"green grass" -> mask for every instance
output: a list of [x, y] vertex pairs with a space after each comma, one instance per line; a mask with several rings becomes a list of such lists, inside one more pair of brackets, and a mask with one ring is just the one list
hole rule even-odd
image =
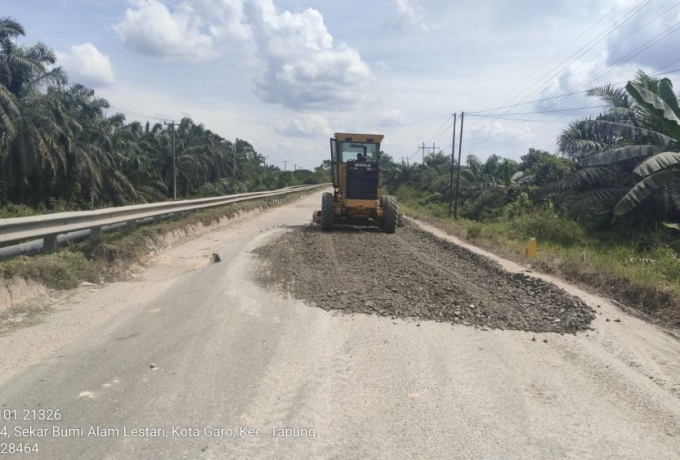
[[[643, 310], [657, 320], [676, 327], [680, 326], [680, 265], [676, 235], [665, 231], [654, 235], [624, 235], [614, 232], [587, 232], [573, 221], [547, 215], [532, 214], [505, 222], [479, 222], [462, 219], [456, 220], [433, 213], [431, 209], [421, 207], [413, 201], [400, 202], [400, 207], [406, 215], [429, 222], [449, 233], [504, 257], [523, 263], [531, 263], [536, 269], [587, 285], [628, 306]], [[525, 248], [530, 238], [536, 238], [538, 243], [538, 254], [536, 259], [527, 259], [524, 255]]]
[[36, 215], [40, 214], [39, 211], [24, 205], [8, 204], [6, 206], [0, 207], [0, 219], [22, 217]]
[[0, 262], [0, 276], [7, 279], [18, 277], [39, 281], [49, 288], [58, 289], [67, 289], [76, 287], [81, 281], [95, 282], [99, 281], [101, 267], [96, 261], [90, 260], [83, 253], [68, 250], [56, 253], [40, 255], [33, 257], [20, 257]]

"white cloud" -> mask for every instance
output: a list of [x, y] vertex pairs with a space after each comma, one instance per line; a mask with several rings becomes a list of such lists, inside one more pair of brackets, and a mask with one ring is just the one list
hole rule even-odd
[[158, 0], [133, 0], [133, 8], [127, 9], [124, 19], [113, 27], [129, 48], [146, 54], [192, 61], [216, 58], [226, 48], [233, 48], [236, 43], [253, 50], [256, 60], [253, 67], [253, 90], [264, 102], [281, 105], [294, 110], [347, 107], [361, 100], [364, 88], [374, 78], [370, 69], [357, 50], [343, 43], [336, 45], [324, 22], [320, 11], [310, 8], [300, 13], [278, 12], [272, 0], [185, 0], [172, 11]]
[[57, 60], [58, 64], [64, 67], [68, 74], [72, 83], [78, 83], [96, 88], [113, 85], [115, 82], [114, 71], [109, 57], [101, 52], [91, 43], [72, 46], [68, 52], [64, 53], [57, 53]]
[[207, 31], [221, 43], [225, 40], [245, 41], [252, 38], [252, 33], [245, 17], [244, 12], [244, 0], [192, 0], [189, 2], [185, 2], [183, 7], [197, 14], [203, 23], [207, 24]]
[[303, 137], [314, 137], [331, 135], [332, 131], [326, 118], [318, 114], [302, 114], [284, 121], [280, 121], [273, 126], [277, 133], [288, 136]]
[[410, 124], [411, 122], [404, 114], [402, 110], [394, 109], [396, 110], [390, 110], [378, 112], [377, 117], [377, 122], [379, 126], [384, 127], [389, 127], [404, 126]]
[[352, 106], [361, 96], [361, 92], [373, 78], [370, 68], [361, 58], [358, 51], [345, 44], [334, 46], [333, 39], [326, 27], [322, 15], [316, 10], [310, 8], [301, 13], [277, 12], [272, 0], [255, 0], [247, 5], [248, 16], [252, 22], [257, 51], [260, 62], [260, 70], [254, 80], [254, 88], [258, 96], [265, 102], [276, 103], [295, 110], [314, 109], [335, 109], [339, 106]]
[[405, 30], [415, 28], [425, 31], [429, 28], [424, 18], [423, 9], [417, 0], [391, 0], [395, 13], [390, 23], [391, 26], [400, 30]]
[[210, 31], [205, 30], [203, 21], [189, 3], [183, 3], [173, 12], [164, 4], [156, 0], [132, 0], [133, 7], [126, 10], [124, 20], [112, 26], [127, 47], [142, 54], [195, 61], [206, 60], [217, 56], [215, 39]]

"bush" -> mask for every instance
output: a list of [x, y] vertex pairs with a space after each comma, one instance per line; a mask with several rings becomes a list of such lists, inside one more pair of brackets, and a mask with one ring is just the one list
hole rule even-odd
[[480, 224], [475, 223], [470, 225], [467, 229], [467, 238], [470, 239], [474, 239], [478, 238], [481, 234], [482, 230], [482, 225]]
[[194, 196], [202, 198], [205, 197], [212, 197], [221, 195], [222, 189], [220, 185], [211, 183], [206, 183], [197, 189]]
[[584, 231], [578, 224], [570, 220], [558, 217], [552, 214], [546, 213], [544, 214], [532, 214], [519, 217], [512, 221], [512, 228], [521, 235], [524, 239], [536, 238], [540, 244], [541, 241], [546, 241], [568, 247], [583, 241], [585, 237]]
[[30, 216], [40, 214], [40, 210], [37, 210], [24, 205], [18, 204], [9, 204], [0, 208], [0, 219]]
[[494, 190], [483, 190], [464, 202], [461, 207], [461, 216], [467, 219], [485, 221], [491, 221], [495, 220], [501, 215], [504, 203], [504, 194]]

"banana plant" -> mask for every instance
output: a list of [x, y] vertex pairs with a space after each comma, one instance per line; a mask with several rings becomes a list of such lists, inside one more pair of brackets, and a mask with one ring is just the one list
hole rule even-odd
[[[632, 185], [621, 195], [613, 208], [613, 219], [627, 214], [651, 195], [663, 188], [675, 204], [680, 202], [680, 105], [673, 89], [671, 81], [667, 78], [658, 81], [655, 91], [650, 90], [648, 86], [638, 81], [631, 81], [626, 86], [626, 91], [636, 103], [639, 110], [643, 111], [661, 127], [661, 132], [631, 123], [627, 124], [600, 119], [583, 121], [582, 127], [601, 139], [608, 139], [613, 147], [581, 159], [578, 164], [582, 168], [566, 179], [583, 181], [592, 177], [600, 178], [613, 165], [634, 161], [640, 161], [632, 170]], [[555, 183], [552, 187], [558, 187], [564, 184]]]
[[678, 187], [680, 180], [680, 105], [674, 91], [670, 80], [665, 78], [659, 81], [657, 94], [634, 82], [629, 82], [626, 89], [638, 104], [660, 119], [662, 127], [671, 136], [665, 136], [659, 133], [649, 137], [657, 141], [664, 141], [653, 143], [658, 147], [663, 147], [664, 151], [659, 152], [641, 162], [632, 172], [642, 179], [614, 206], [614, 218], [625, 215], [656, 191], [663, 188], [667, 188], [677, 202]]

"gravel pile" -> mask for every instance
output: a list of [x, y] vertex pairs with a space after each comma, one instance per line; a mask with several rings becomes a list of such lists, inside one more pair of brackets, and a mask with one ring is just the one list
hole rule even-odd
[[496, 263], [408, 224], [391, 236], [377, 230], [350, 227], [326, 233], [314, 226], [289, 231], [254, 252], [263, 260], [264, 268], [258, 275], [259, 281], [265, 286], [287, 292], [294, 297], [327, 310], [337, 310], [349, 313], [373, 314], [388, 317], [440, 321], [492, 329], [505, 329], [541, 332], [573, 333], [588, 328], [596, 314], [579, 299], [544, 281], [521, 274], [513, 274], [504, 270]]

